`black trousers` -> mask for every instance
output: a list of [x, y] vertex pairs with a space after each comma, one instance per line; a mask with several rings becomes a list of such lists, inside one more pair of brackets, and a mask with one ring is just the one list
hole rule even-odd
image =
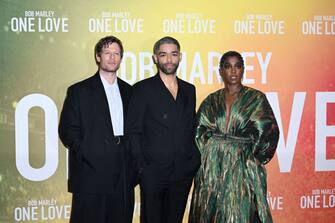
[[132, 222], [134, 203], [134, 192], [129, 192], [128, 194], [126, 204], [123, 194], [94, 194], [78, 193], [74, 193], [72, 197], [72, 204], [70, 222], [73, 223], [130, 223]]
[[140, 185], [141, 187], [141, 214], [140, 219], [141, 223], [180, 223], [182, 222], [187, 200], [192, 183], [192, 177], [183, 180], [177, 181], [163, 181], [157, 182], [150, 180], [146, 181], [145, 177], [142, 177]]

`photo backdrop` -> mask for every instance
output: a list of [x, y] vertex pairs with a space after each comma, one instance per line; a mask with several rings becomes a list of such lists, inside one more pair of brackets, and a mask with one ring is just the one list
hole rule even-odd
[[[264, 1], [221, 0], [213, 1], [152, 1], [146, 0], [100, 1], [54, 1], [32, 0], [20, 1], [0, 0], [0, 194], [0, 222], [67, 222], [70, 215], [71, 196], [67, 191], [66, 182], [67, 178], [66, 151], [59, 141], [57, 131], [58, 120], [67, 87], [72, 84], [96, 73], [93, 50], [95, 43], [105, 35], [115, 35], [123, 41], [125, 53], [118, 75], [131, 84], [155, 74], [156, 69], [151, 59], [153, 43], [163, 36], [172, 36], [180, 41], [183, 56], [178, 73], [179, 77], [194, 84], [197, 89], [197, 107], [209, 93], [223, 87], [218, 72], [218, 61], [224, 51], [233, 50], [241, 52], [245, 60], [244, 84], [265, 92], [275, 113], [281, 132], [278, 148], [275, 157], [267, 166], [268, 174], [268, 199], [275, 222], [332, 222], [335, 216], [335, 62], [335, 2], [330, 0], [308, 1]], [[139, 222], [139, 195], [137, 187], [136, 202], [133, 222]], [[188, 220], [188, 209], [185, 214], [184, 223]]]

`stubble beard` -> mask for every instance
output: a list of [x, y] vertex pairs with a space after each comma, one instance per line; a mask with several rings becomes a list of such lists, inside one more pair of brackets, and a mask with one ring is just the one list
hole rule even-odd
[[179, 63], [175, 64], [174, 62], [173, 66], [174, 64], [174, 67], [170, 69], [165, 66], [165, 64], [159, 63], [157, 63], [157, 66], [159, 70], [160, 70], [167, 75], [175, 75], [179, 66]]
[[100, 70], [102, 70], [106, 72], [115, 73], [116, 73], [120, 66], [115, 66], [114, 68], [110, 68], [107, 66], [100, 66]]

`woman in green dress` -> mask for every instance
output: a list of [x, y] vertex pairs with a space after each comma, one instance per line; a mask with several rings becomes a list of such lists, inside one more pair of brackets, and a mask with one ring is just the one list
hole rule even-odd
[[267, 194], [266, 171], [264, 165], [268, 163], [274, 155], [278, 143], [279, 131], [273, 112], [264, 94], [258, 90], [242, 85], [242, 80], [244, 69], [244, 62], [242, 57], [238, 52], [230, 51], [223, 55], [220, 61], [220, 73], [226, 87], [211, 94], [202, 102], [197, 115], [196, 142], [201, 154], [202, 164], [195, 178], [189, 221], [191, 223], [208, 223], [212, 222], [225, 223], [237, 223], [272, 222], [271, 212], [267, 202]]

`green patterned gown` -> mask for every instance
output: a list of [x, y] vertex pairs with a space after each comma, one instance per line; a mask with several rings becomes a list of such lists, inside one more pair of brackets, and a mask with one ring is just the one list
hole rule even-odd
[[279, 136], [279, 130], [272, 110], [264, 94], [259, 91], [249, 87], [243, 86], [240, 91], [231, 108], [229, 123], [226, 123], [225, 96], [225, 90], [221, 89], [211, 94], [202, 102], [197, 115], [198, 119], [198, 123], [196, 131], [196, 142], [201, 154], [201, 158], [202, 164], [195, 178], [193, 194], [190, 213], [189, 222], [194, 223], [205, 223], [216, 222], [221, 223], [272, 222], [272, 218], [266, 197], [267, 196], [266, 171], [264, 165], [270, 161], [275, 152]]

